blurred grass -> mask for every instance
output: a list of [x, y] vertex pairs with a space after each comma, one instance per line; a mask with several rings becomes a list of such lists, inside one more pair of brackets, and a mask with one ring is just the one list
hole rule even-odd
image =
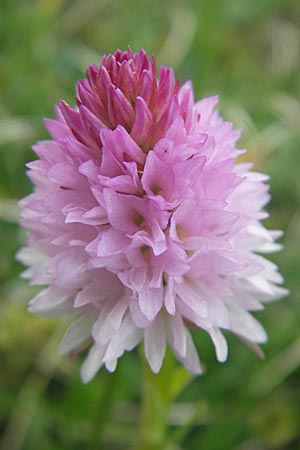
[[101, 54], [131, 45], [134, 50], [144, 47], [148, 52], [157, 54], [159, 64], [173, 65], [180, 80], [192, 79], [197, 97], [219, 92], [223, 115], [244, 130], [241, 145], [249, 149], [245, 159], [255, 162], [255, 168], [271, 175], [271, 198], [268, 226], [285, 230], [284, 251], [272, 257], [281, 268], [292, 295], [281, 302], [271, 304], [259, 316], [269, 333], [269, 342], [263, 347], [267, 358], [262, 362], [234, 337], [228, 336], [231, 354], [223, 367], [215, 361], [212, 345], [204, 333], [196, 332], [195, 337], [207, 374], [193, 382], [183, 395], [178, 407], [172, 414], [171, 431], [179, 433], [175, 423], [184, 423], [194, 416], [194, 426], [181, 429], [182, 448], [189, 450], [300, 450], [300, 397], [299, 284], [300, 212], [299, 208], [300, 186], [299, 176], [300, 162], [300, 4], [298, 0], [217, 0], [213, 1], [87, 0], [1, 0], [0, 5], [0, 302], [0, 416], [1, 450], [131, 449], [135, 441], [138, 411], [140, 367], [137, 354], [133, 352], [120, 361], [118, 371], [112, 375], [103, 371], [87, 387], [80, 383], [78, 373], [81, 356], [71, 359], [57, 357], [57, 348], [65, 325], [29, 315], [24, 308], [33, 291], [18, 277], [21, 269], [13, 256], [26, 237], [17, 225], [18, 209], [15, 202], [32, 189], [24, 173], [24, 163], [34, 157], [29, 145], [47, 136], [42, 124], [42, 116], [53, 117], [53, 106], [61, 97], [74, 104], [74, 82], [83, 76], [88, 63], [99, 63]]

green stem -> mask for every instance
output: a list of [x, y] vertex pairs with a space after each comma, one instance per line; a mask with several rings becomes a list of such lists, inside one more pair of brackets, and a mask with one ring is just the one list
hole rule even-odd
[[167, 449], [168, 445], [166, 435], [167, 435], [169, 411], [172, 400], [170, 388], [172, 373], [174, 366], [174, 356], [169, 352], [167, 352], [163, 367], [158, 374], [153, 374], [143, 354], [143, 362], [144, 376], [142, 390], [142, 404], [140, 430], [140, 438], [138, 450], [162, 450]]

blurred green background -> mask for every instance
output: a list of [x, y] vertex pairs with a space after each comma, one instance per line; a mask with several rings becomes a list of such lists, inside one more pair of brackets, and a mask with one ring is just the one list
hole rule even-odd
[[272, 200], [268, 208], [271, 216], [266, 225], [284, 230], [284, 251], [271, 257], [281, 268], [292, 295], [282, 301], [268, 305], [266, 310], [257, 314], [269, 333], [269, 342], [263, 346], [267, 358], [262, 361], [237, 339], [229, 336], [230, 355], [224, 366], [216, 362], [212, 345], [203, 332], [195, 333], [199, 352], [206, 369], [206, 375], [194, 380], [181, 396], [170, 417], [170, 433], [181, 433], [181, 448], [188, 450], [300, 450], [300, 335], [299, 331], [300, 311], [298, 272], [300, 265], [300, 177], [300, 0], [212, 0], [208, 1], [106, 0], [0, 0], [0, 313], [0, 450], [67, 450], [86, 449], [121, 450], [132, 449], [137, 437], [141, 372], [138, 353], [134, 351], [122, 358], [114, 375], [102, 370], [90, 384], [82, 385], [79, 379], [80, 356], [71, 359], [59, 357], [57, 349], [66, 324], [33, 316], [26, 311], [26, 304], [35, 291], [18, 277], [22, 269], [13, 257], [25, 240], [25, 233], [19, 229], [17, 200], [30, 192], [31, 186], [25, 175], [24, 163], [34, 158], [29, 145], [47, 137], [41, 118], [53, 116], [53, 105], [61, 98], [74, 105], [74, 86], [77, 79], [82, 78], [89, 63], [99, 63], [101, 54], [130, 46], [136, 51], [142, 47], [157, 55], [158, 63], [173, 66], [179, 79], [193, 79], [196, 97], [217, 93], [221, 95], [221, 110], [226, 119], [244, 129], [240, 145], [249, 149], [244, 159], [255, 162], [255, 168], [271, 175]]

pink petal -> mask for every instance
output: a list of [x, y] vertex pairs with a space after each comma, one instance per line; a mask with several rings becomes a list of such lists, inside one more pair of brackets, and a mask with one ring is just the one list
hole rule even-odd
[[141, 311], [145, 315], [148, 320], [152, 321], [156, 316], [162, 307], [163, 305], [163, 292], [162, 288], [149, 288], [145, 287], [138, 292], [138, 299]]
[[155, 321], [147, 328], [146, 327], [144, 336], [145, 348], [145, 355], [150, 365], [151, 369], [154, 373], [158, 373], [162, 365], [163, 360], [165, 355], [166, 347], [166, 343], [165, 326], [162, 317], [157, 317]]
[[103, 358], [105, 354], [106, 350], [106, 347], [97, 348], [94, 344], [94, 346], [92, 346], [81, 368], [80, 372], [83, 383], [88, 383], [95, 375], [101, 367], [103, 363]]

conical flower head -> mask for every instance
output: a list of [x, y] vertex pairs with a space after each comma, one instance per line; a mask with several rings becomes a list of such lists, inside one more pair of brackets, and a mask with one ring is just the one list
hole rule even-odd
[[83, 381], [89, 381], [104, 363], [109, 371], [115, 369], [118, 358], [144, 340], [145, 354], [153, 371], [159, 372], [168, 344], [181, 362], [193, 373], [201, 373], [200, 361], [189, 331], [190, 327], [206, 329], [214, 342], [218, 359], [223, 362], [227, 356], [227, 346], [221, 330], [229, 330], [255, 345], [266, 341], [265, 330], [249, 312], [261, 309], [264, 303], [282, 296], [287, 292], [277, 284], [283, 283], [275, 265], [261, 255], [280, 248], [274, 241], [281, 233], [267, 230], [260, 221], [267, 216], [263, 209], [269, 198], [266, 176], [251, 171], [251, 164], [237, 164], [236, 159], [243, 151], [235, 148], [239, 133], [215, 111], [218, 97], [207, 97], [195, 103], [191, 82], [179, 86], [171, 69], [162, 66], [156, 79], [155, 58], [150, 59], [143, 50], [137, 53], [116, 51], [113, 55], [104, 56], [99, 67], [90, 65], [85, 80], [79, 81], [77, 87], [77, 108], [72, 108], [62, 101], [56, 109], [56, 119], [45, 121], [53, 140], [39, 142], [33, 147], [39, 159], [28, 164], [30, 177], [35, 186], [34, 193], [22, 200], [22, 224], [29, 232], [28, 246], [19, 252], [19, 258], [30, 268], [24, 273], [34, 284], [49, 285], [30, 302], [30, 311], [44, 315], [76, 314], [77, 318], [67, 331], [61, 349], [65, 353], [73, 352], [92, 340], [92, 345], [81, 370]]
[[144, 51], [133, 54], [130, 49], [126, 52], [117, 51], [112, 55], [107, 55], [103, 57], [100, 67], [91, 64], [87, 72], [87, 79], [79, 82], [77, 88], [77, 99], [78, 111], [74, 111], [62, 101], [60, 105], [61, 111], [72, 132], [81, 142], [90, 146], [101, 147], [102, 143], [99, 133], [99, 128], [115, 129], [118, 125], [122, 126], [139, 145], [145, 150], [150, 149], [159, 138], [164, 136], [172, 120], [172, 114], [176, 106], [175, 97], [179, 88], [179, 84], [175, 84], [175, 78], [172, 70], [164, 67], [160, 69], [159, 77], [156, 81], [156, 66], [154, 56], [151, 60]]

